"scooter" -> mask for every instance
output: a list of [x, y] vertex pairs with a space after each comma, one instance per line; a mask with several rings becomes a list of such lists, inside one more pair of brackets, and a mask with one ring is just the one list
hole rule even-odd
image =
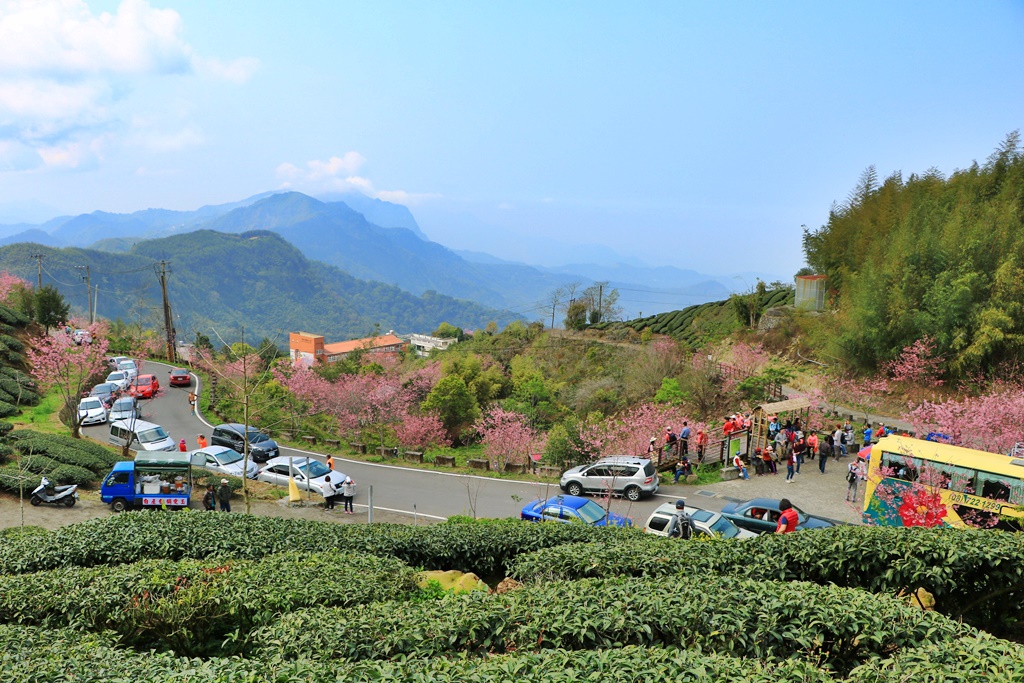
[[74, 506], [79, 496], [77, 492], [78, 484], [66, 485], [54, 487], [46, 477], [43, 477], [40, 484], [36, 489], [32, 491], [30, 502], [33, 506], [37, 506], [44, 502], [55, 504], [62, 504], [68, 507]]

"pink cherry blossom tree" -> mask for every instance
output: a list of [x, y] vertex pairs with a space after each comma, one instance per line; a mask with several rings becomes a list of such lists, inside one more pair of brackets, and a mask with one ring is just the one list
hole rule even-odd
[[534, 452], [542, 452], [544, 448], [544, 437], [530, 426], [527, 416], [495, 406], [489, 410], [473, 425], [480, 434], [485, 453], [493, 470], [503, 472], [507, 464], [524, 464], [528, 462], [529, 455]]
[[442, 422], [437, 416], [428, 414], [424, 415], [409, 415], [405, 416], [403, 420], [395, 425], [395, 434], [398, 441], [403, 447], [423, 451], [430, 447], [445, 447], [450, 446], [451, 442]]
[[1017, 443], [1024, 442], [1024, 387], [1018, 383], [994, 382], [986, 393], [978, 396], [964, 396], [941, 402], [924, 401], [904, 415], [903, 419], [913, 424], [918, 433], [925, 434], [932, 432], [945, 434], [951, 443], [991, 452], [1006, 453]]
[[77, 345], [71, 336], [61, 331], [38, 338], [28, 351], [27, 356], [33, 372], [42, 387], [55, 391], [60, 395], [63, 405], [62, 413], [67, 415], [66, 423], [70, 426], [72, 436], [78, 439], [80, 435], [80, 420], [78, 414], [78, 404], [83, 392], [87, 389], [91, 379], [105, 369], [108, 341], [102, 334], [103, 326], [95, 324], [81, 328], [88, 331], [92, 338], [92, 343]]
[[31, 288], [30, 284], [25, 280], [6, 271], [0, 272], [0, 303], [8, 303], [10, 297], [13, 292], [19, 288]]

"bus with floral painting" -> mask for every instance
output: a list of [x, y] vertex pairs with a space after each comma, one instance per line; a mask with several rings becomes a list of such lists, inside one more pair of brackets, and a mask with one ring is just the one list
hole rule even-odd
[[880, 440], [872, 446], [867, 465], [867, 477], [862, 520], [867, 524], [891, 526], [936, 526], [994, 528], [1016, 531], [1024, 529], [1024, 457], [991, 453], [943, 443], [893, 435]]

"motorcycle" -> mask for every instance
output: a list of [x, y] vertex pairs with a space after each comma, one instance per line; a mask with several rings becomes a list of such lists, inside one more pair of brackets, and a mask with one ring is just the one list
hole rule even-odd
[[40, 484], [31, 494], [30, 502], [34, 507], [44, 503], [62, 504], [68, 507], [74, 506], [79, 496], [77, 492], [77, 484], [57, 486], [55, 488], [50, 481], [45, 477], [43, 477]]

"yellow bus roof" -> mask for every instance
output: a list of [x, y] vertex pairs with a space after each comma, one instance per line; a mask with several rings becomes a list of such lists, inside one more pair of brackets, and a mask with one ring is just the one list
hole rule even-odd
[[1024, 480], [1024, 459], [1015, 459], [1010, 456], [896, 435], [890, 435], [880, 440], [872, 448], [872, 454], [877, 449], [881, 451], [988, 472], [994, 474], [1003, 475]]

